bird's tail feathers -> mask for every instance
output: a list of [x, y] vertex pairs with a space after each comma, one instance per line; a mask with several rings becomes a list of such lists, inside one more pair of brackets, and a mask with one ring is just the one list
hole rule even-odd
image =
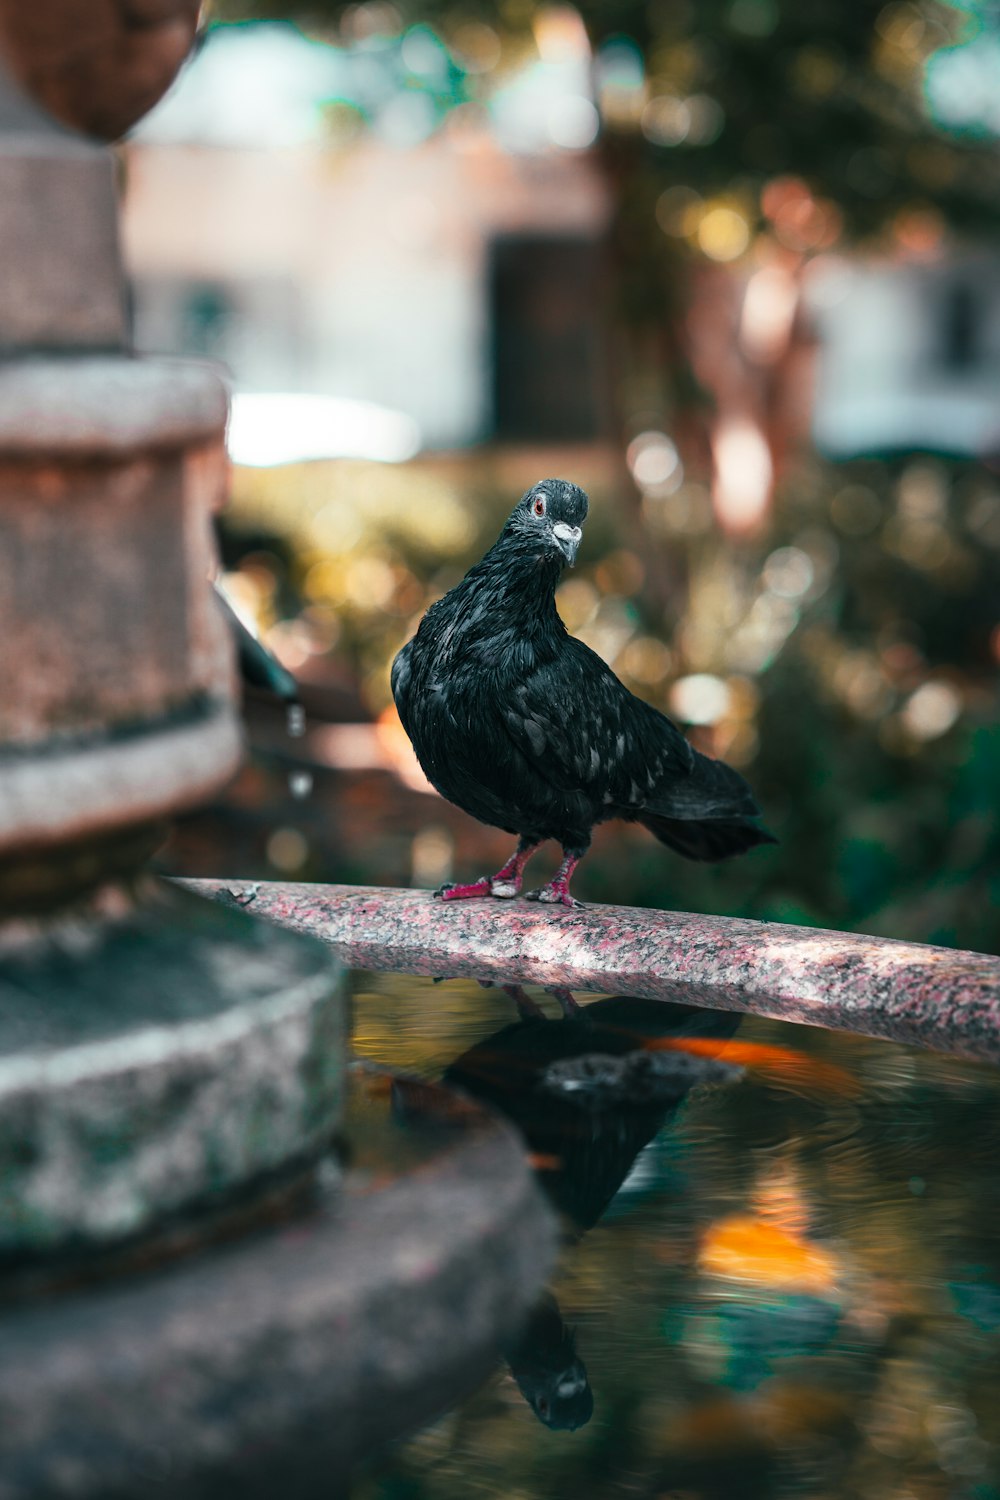
[[638, 819], [659, 841], [691, 860], [713, 862], [739, 855], [758, 845], [778, 843], [776, 838], [767, 830], [746, 816], [692, 819], [672, 818], [646, 812]]
[[680, 820], [711, 818], [734, 819], [759, 816], [761, 811], [748, 784], [738, 772], [723, 762], [695, 752], [694, 763], [689, 774], [682, 778], [673, 779], [665, 796], [654, 801], [654, 810], [657, 815]]

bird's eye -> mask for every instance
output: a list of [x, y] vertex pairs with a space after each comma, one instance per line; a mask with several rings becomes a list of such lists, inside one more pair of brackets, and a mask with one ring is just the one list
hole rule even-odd
[[546, 500], [544, 496], [539, 496], [534, 500], [533, 509], [535, 516], [542, 517], [546, 514]]

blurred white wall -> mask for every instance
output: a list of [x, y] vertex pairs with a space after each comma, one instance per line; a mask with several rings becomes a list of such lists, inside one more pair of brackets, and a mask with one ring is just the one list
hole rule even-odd
[[1000, 452], [1000, 261], [987, 254], [964, 254], [940, 259], [931, 263], [832, 261], [813, 278], [809, 299], [820, 340], [813, 431], [818, 446], [835, 458], [918, 450], [972, 456]]
[[610, 213], [607, 194], [596, 167], [583, 149], [541, 149], [533, 155], [507, 150], [482, 113], [458, 108], [432, 133], [405, 145], [372, 128], [338, 145], [317, 105], [309, 116], [293, 84], [301, 62], [301, 91], [318, 90], [317, 67], [344, 67], [343, 52], [266, 28], [237, 28], [212, 41], [127, 146], [123, 242], [133, 280], [137, 344], [146, 351], [206, 354], [228, 365], [236, 390], [296, 392], [367, 400], [415, 418], [426, 447], [463, 446], [489, 433], [491, 397], [488, 250], [494, 236], [515, 232], [599, 238]]

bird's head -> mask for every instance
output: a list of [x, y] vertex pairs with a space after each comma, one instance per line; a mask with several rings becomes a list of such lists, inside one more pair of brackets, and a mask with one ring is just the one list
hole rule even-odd
[[594, 1400], [586, 1369], [579, 1358], [574, 1357], [563, 1369], [556, 1371], [537, 1371], [533, 1381], [524, 1370], [514, 1372], [519, 1387], [540, 1421], [550, 1429], [573, 1431], [587, 1424], [593, 1414]]
[[539, 482], [525, 493], [510, 516], [505, 531], [516, 535], [520, 543], [538, 551], [540, 555], [558, 553], [563, 561], [573, 565], [582, 534], [582, 527], [588, 512], [588, 497], [582, 489], [566, 480], [548, 479]]

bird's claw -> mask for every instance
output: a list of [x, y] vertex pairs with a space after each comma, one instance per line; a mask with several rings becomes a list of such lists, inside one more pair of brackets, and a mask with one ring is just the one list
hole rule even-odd
[[571, 895], [568, 890], [561, 890], [550, 885], [526, 893], [526, 899], [546, 904], [559, 904], [570, 909], [582, 907], [584, 904]]
[[519, 893], [519, 883], [494, 877], [483, 876], [468, 884], [443, 884], [433, 892], [434, 898], [445, 901], [493, 897], [503, 899], [514, 899]]
[[489, 878], [484, 876], [468, 884], [452, 884], [444, 883], [433, 892], [434, 899], [439, 899], [443, 901], [479, 898], [489, 896], [491, 892]]
[[515, 1002], [520, 1020], [524, 1021], [535, 1020], [546, 1020], [545, 1013], [537, 1003], [529, 997], [520, 984], [508, 983], [500, 986], [504, 993], [508, 995]]

